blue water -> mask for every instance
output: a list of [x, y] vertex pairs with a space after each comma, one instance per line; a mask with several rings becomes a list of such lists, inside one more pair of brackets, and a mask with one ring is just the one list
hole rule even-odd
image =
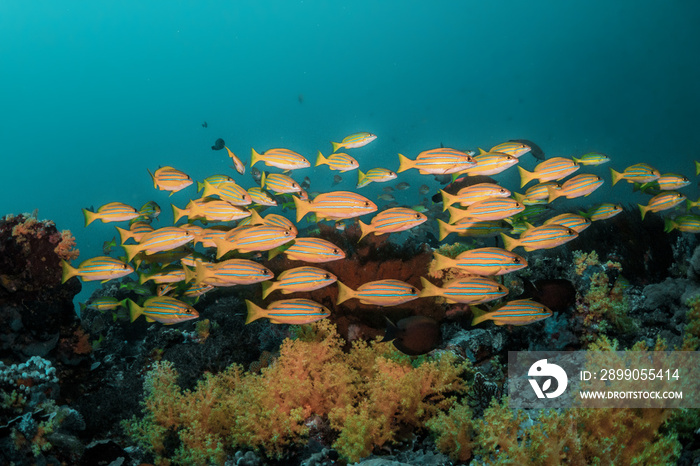
[[[699, 159], [700, 135], [700, 3], [688, 1], [487, 2], [466, 1], [422, 2], [351, 1], [119, 2], [0, 2], [0, 151], [3, 167], [0, 188], [0, 213], [38, 212], [76, 235], [82, 260], [101, 254], [103, 242], [116, 234], [113, 226], [97, 224], [84, 228], [81, 208], [119, 200], [139, 207], [152, 198], [164, 208], [162, 224], [171, 221], [169, 201], [181, 206], [196, 196], [193, 188], [170, 197], [153, 189], [147, 170], [170, 164], [198, 179], [216, 173], [233, 174], [225, 154], [209, 148], [219, 136], [246, 161], [252, 148], [288, 147], [315, 161], [316, 150], [330, 152], [330, 141], [358, 131], [371, 131], [379, 136], [372, 144], [353, 153], [364, 167], [398, 168], [397, 151], [413, 158], [420, 151], [443, 145], [459, 148], [488, 147], [514, 137], [536, 141], [548, 155], [575, 156], [595, 149], [611, 156], [616, 170], [644, 160], [663, 172], [679, 172], [693, 177], [693, 186], [683, 192], [693, 199], [699, 195], [692, 160]], [[644, 202], [627, 185], [610, 188], [608, 168], [597, 168], [609, 180], [595, 200]], [[327, 188], [332, 174], [326, 167], [298, 172], [312, 179], [312, 190]], [[415, 186], [427, 181], [410, 172], [406, 177]], [[502, 180], [515, 183], [517, 174], [513, 168]], [[531, 170], [535, 161], [528, 155], [520, 164]], [[251, 187], [248, 173], [239, 183]]]

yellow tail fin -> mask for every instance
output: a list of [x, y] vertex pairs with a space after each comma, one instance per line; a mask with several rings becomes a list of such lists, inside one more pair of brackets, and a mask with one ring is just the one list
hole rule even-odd
[[519, 240], [508, 236], [503, 233], [500, 234], [503, 240], [504, 244], [504, 248], [509, 251], [513, 251], [512, 250], [519, 245]]
[[318, 166], [322, 164], [328, 164], [328, 159], [323, 156], [321, 152], [322, 151], [318, 151], [318, 156], [316, 161], [315, 166]]
[[268, 281], [264, 281], [263, 283], [262, 281], [262, 299], [266, 299], [269, 294], [276, 289], [275, 282]]
[[364, 237], [373, 232], [371, 225], [366, 224], [360, 220], [359, 223], [361, 234], [360, 239], [359, 237], [358, 242], [360, 242]]
[[443, 203], [443, 212], [447, 210], [448, 206], [449, 207], [456, 202], [457, 198], [457, 196], [452, 195], [448, 193], [443, 190], [439, 190], [442, 195]]
[[400, 164], [399, 168], [396, 173], [399, 173], [405, 171], [411, 168], [413, 168], [414, 164], [414, 161], [409, 159], [400, 153], [398, 155]]
[[348, 287], [338, 280], [337, 282], [338, 288], [338, 295], [336, 304], [339, 305], [344, 302], [354, 297], [355, 291]]
[[139, 316], [143, 314], [144, 308], [138, 305], [130, 299], [128, 299], [128, 305], [130, 314], [131, 322], [135, 321]]
[[251, 156], [251, 169], [258, 161], [262, 160], [260, 158], [260, 154], [253, 148], [251, 148], [252, 155]]
[[248, 312], [247, 317], [245, 323], [246, 325], [266, 315], [266, 310], [248, 300], [245, 300]]
[[310, 202], [302, 200], [295, 196], [292, 195], [296, 210], [296, 222], [299, 223], [310, 210]]
[[342, 147], [342, 143], [331, 142], [331, 143], [333, 147], [333, 152], [335, 152], [340, 148]]
[[453, 232], [448, 230], [450, 230], [450, 226], [445, 222], [440, 219], [437, 219], [439, 232], [439, 241], [441, 241], [449, 235], [449, 234]]
[[97, 219], [97, 214], [85, 208], [82, 209], [84, 215], [85, 221], [85, 225], [86, 227], [91, 223]]
[[612, 179], [612, 186], [613, 186], [619, 181], [623, 178], [623, 177], [622, 173], [618, 172], [611, 168], [610, 168]]
[[526, 170], [519, 166], [518, 165], [518, 169], [521, 177], [521, 188], [522, 188], [534, 179], [534, 173]]
[[426, 297], [441, 296], [441, 290], [435, 285], [423, 277], [421, 277], [422, 289], [420, 293], [419, 292], [419, 297]]

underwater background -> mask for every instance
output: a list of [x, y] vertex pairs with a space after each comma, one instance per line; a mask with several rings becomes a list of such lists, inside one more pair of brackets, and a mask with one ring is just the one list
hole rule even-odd
[[[681, 191], [692, 202], [700, 197], [694, 161], [700, 159], [700, 4], [690, 1], [533, 1], [464, 2], [306, 1], [167, 2], [0, 2], [0, 155], [3, 167], [0, 188], [0, 215], [34, 212], [74, 234], [81, 261], [102, 254], [104, 242], [117, 235], [112, 224], [95, 222], [86, 228], [82, 208], [118, 201], [137, 207], [153, 199], [164, 209], [155, 226], [172, 225], [170, 202], [180, 207], [196, 197], [194, 185], [172, 196], [156, 190], [147, 171], [171, 164], [197, 181], [216, 173], [230, 173], [245, 189], [257, 185], [250, 175], [250, 151], [283, 146], [305, 155], [313, 164], [293, 175], [310, 178], [310, 191], [355, 190], [356, 174], [349, 172], [335, 185], [328, 167], [312, 167], [318, 150], [330, 154], [330, 142], [361, 131], [373, 132], [378, 138], [367, 146], [350, 151], [363, 169], [379, 166], [397, 170], [399, 152], [414, 160], [418, 152], [442, 146], [463, 150], [492, 147], [511, 138], [532, 140], [550, 156], [575, 157], [595, 150], [611, 157], [611, 163], [582, 170], [603, 176], [605, 184], [590, 196], [566, 201], [566, 206], [585, 209], [596, 203], [645, 204], [650, 197], [623, 182], [611, 187], [609, 167], [618, 170], [644, 161], [661, 171], [687, 175], [693, 183]], [[393, 193], [400, 205], [417, 206], [426, 195], [416, 192], [422, 183], [430, 187], [429, 199], [443, 185], [412, 169], [399, 175], [411, 188]], [[247, 164], [245, 176], [235, 175], [225, 151], [210, 150], [218, 137]], [[522, 193], [516, 168], [495, 176], [501, 185]], [[101, 284], [85, 281], [74, 301], [76, 311]], [[383, 185], [374, 183], [359, 192], [378, 203]], [[517, 164], [531, 171], [539, 161], [526, 153]]]

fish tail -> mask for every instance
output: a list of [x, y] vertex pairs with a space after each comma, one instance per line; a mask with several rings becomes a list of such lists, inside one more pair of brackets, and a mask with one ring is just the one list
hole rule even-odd
[[299, 223], [310, 210], [310, 202], [302, 200], [295, 196], [292, 195], [296, 210], [296, 222]]
[[469, 306], [470, 311], [472, 312], [473, 318], [471, 325], [474, 326], [486, 320], [487, 320], [487, 312], [483, 310], [473, 306]]
[[133, 236], [130, 230], [128, 230], [118, 227], [116, 227], [120, 236], [120, 240], [121, 244], [124, 244], [128, 239], [133, 238]]
[[251, 156], [251, 169], [260, 159], [260, 154], [253, 148], [251, 148], [252, 155]]
[[271, 260], [282, 252], [283, 252], [284, 248], [282, 246], [278, 246], [278, 247], [271, 249], [268, 252], [268, 261]]
[[616, 171], [612, 168], [610, 168], [612, 179], [612, 186], [614, 186], [621, 178], [622, 180], [622, 173]]
[[140, 306], [130, 299], [128, 299], [128, 304], [131, 322], [134, 322], [139, 316], [143, 314], [144, 308]]
[[580, 158], [572, 157], [572, 159], [575, 163], [580, 164], [582, 159]]
[[530, 172], [526, 170], [520, 166], [518, 166], [518, 168], [521, 178], [521, 188], [522, 188], [530, 182], [534, 177], [534, 172]]
[[213, 238], [213, 241], [217, 248], [216, 258], [219, 259], [226, 254], [236, 248], [232, 243], [221, 238]]
[[457, 196], [452, 195], [448, 193], [441, 189], [440, 192], [442, 194], [443, 204], [443, 212], [447, 210], [448, 207], [455, 203]]
[[405, 171], [413, 167], [413, 165], [414, 161], [409, 159], [400, 153], [398, 155], [400, 164], [399, 168], [396, 173], [399, 173]]
[[85, 225], [87, 228], [87, 226], [98, 218], [96, 213], [91, 211], [86, 208], [82, 209], [84, 215], [85, 221]]
[[148, 168], [147, 170], [152, 179], [154, 187], [154, 189], [157, 189], [158, 187], [155, 176], [154, 175]]
[[644, 220], [645, 216], [649, 209], [649, 207], [648, 206], [644, 206], [640, 204], [638, 204], [639, 209], [640, 209], [642, 220]]
[[185, 283], [188, 283], [196, 279], [196, 272], [186, 266], [182, 266], [185, 274]]
[[187, 211], [185, 207], [185, 209], [181, 209], [177, 208], [174, 204], [171, 204], [173, 212], [173, 223], [175, 223], [182, 217], [187, 215]]
[[216, 193], [211, 191], [214, 191], [214, 187], [207, 181], [205, 180], [202, 185], [203, 189], [202, 197], [206, 197]]
[[504, 244], [504, 248], [509, 251], [512, 251], [516, 246], [517, 248], [518, 244], [519, 240], [508, 236], [503, 233], [500, 233], [501, 236]]
[[440, 295], [440, 289], [435, 285], [429, 281], [424, 277], [420, 277], [421, 279], [422, 289], [418, 296], [421, 297], [431, 297]]
[[122, 244], [122, 247], [125, 251], [127, 259], [127, 262], [132, 260], [136, 254], [140, 251], [139, 246], [138, 244], [130, 245], [126, 245]]
[[333, 147], [333, 152], [335, 152], [340, 148], [342, 147], [342, 143], [332, 142], [331, 140], [331, 143]]
[[361, 185], [366, 178], [366, 176], [362, 171], [358, 169], [358, 187]]
[[450, 218], [449, 223], [452, 224], [456, 223], [459, 220], [464, 217], [465, 217], [464, 212], [463, 210], [453, 207], [449, 206], [451, 207], [448, 207], [448, 211], [450, 212]]
[[452, 231], [448, 231], [449, 227], [449, 225], [445, 222], [440, 219], [437, 219], [439, 232], [439, 241], [441, 241], [448, 236], [451, 232]]
[[696, 161], [695, 162], [696, 172], [696, 176], [699, 175], [700, 175], [700, 162]]
[[524, 194], [515, 192], [513, 194], [513, 198], [517, 201], [521, 203], [523, 203], [523, 201], [526, 197]]
[[265, 281], [261, 283], [262, 287], [262, 299], [266, 299], [269, 294], [276, 289], [275, 282], [267, 281]]
[[150, 279], [147, 277], [145, 273], [139, 273], [137, 274], [139, 278], [138, 280], [139, 284], [143, 284]]
[[264, 188], [265, 185], [267, 172], [263, 171], [260, 180], [260, 187], [263, 188]]
[[67, 261], [63, 260], [61, 260], [62, 272], [62, 284], [66, 282], [66, 281], [74, 276], [78, 276], [78, 269], [75, 268], [70, 265]]
[[450, 268], [452, 267], [453, 259], [435, 252], [434, 253], [435, 267], [439, 270]]
[[551, 186], [547, 186], [548, 196], [548, 203], [552, 203], [557, 198], [562, 196], [560, 190], [556, 190], [555, 188]]
[[350, 288], [342, 283], [339, 279], [337, 282], [338, 288], [338, 295], [336, 304], [339, 305], [344, 302], [354, 297], [355, 291]]
[[359, 219], [359, 224], [361, 232], [361, 235], [359, 239], [358, 238], [358, 243], [366, 236], [371, 233], [372, 233], [373, 229], [372, 231], [371, 225], [366, 224], [360, 220]]
[[200, 192], [204, 187], [204, 183], [202, 182], [197, 181], [197, 192]]
[[318, 151], [318, 156], [316, 161], [315, 166], [318, 166], [322, 164], [328, 164], [328, 159], [322, 155], [321, 151]]
[[665, 219], [665, 224], [664, 231], [668, 233], [669, 232], [670, 232], [676, 228], [677, 228], [677, 224], [672, 220], [668, 218]]
[[265, 316], [265, 310], [259, 306], [248, 300], [245, 300], [247, 309], [247, 317], [245, 323], [246, 325], [260, 318]]

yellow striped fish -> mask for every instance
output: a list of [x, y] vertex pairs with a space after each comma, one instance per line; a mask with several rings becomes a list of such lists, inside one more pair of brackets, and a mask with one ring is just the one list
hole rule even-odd
[[580, 215], [575, 214], [571, 213], [564, 213], [551, 218], [544, 222], [543, 225], [553, 225], [551, 224], [560, 225], [572, 229], [578, 233], [580, 233], [591, 225], [591, 220]]
[[405, 303], [413, 300], [419, 298], [419, 290], [415, 287], [405, 282], [394, 279], [384, 279], [365, 283], [356, 290], [353, 290], [337, 280], [338, 290], [338, 294], [337, 303], [338, 305], [350, 299], [355, 298], [359, 299], [361, 303], [365, 304], [383, 306], [393, 306]]
[[333, 153], [327, 158], [322, 155], [321, 151], [318, 151], [318, 156], [315, 165], [316, 166], [324, 164], [329, 166], [331, 170], [334, 170], [344, 172], [360, 168], [356, 159], [345, 153]]
[[608, 219], [616, 215], [620, 214], [623, 210], [621, 206], [616, 204], [606, 203], [602, 203], [604, 204], [599, 204], [592, 207], [586, 212], [578, 212], [583, 216], [590, 219], [592, 221], [596, 221]]
[[360, 216], [377, 211], [377, 205], [362, 195], [353, 192], [343, 191], [333, 191], [335, 192], [322, 193], [317, 196], [311, 201], [306, 201], [293, 197], [296, 208], [296, 217], [298, 223], [307, 213], [314, 212], [318, 219], [340, 220]]
[[245, 173], [245, 166], [239, 158], [226, 146], [224, 146], [228, 153], [228, 155], [231, 159], [233, 163], [233, 165], [237, 172], [241, 175]]
[[115, 310], [121, 307], [127, 307], [127, 299], [119, 300], [114, 297], [99, 297], [87, 303], [80, 303], [80, 308], [81, 316], [86, 309], [96, 310], [102, 312], [111, 310]]
[[295, 237], [289, 229], [275, 225], [254, 225], [239, 231], [227, 240], [215, 239], [213, 240], [217, 247], [217, 259], [221, 257], [232, 250], [236, 250], [243, 253], [259, 251], [266, 251], [277, 247], [288, 242], [292, 241]]
[[527, 206], [530, 205], [543, 204], [547, 203], [550, 195], [550, 189], [555, 192], [562, 187], [559, 183], [552, 181], [539, 183], [527, 189], [524, 195], [523, 194], [515, 193], [514, 198]]
[[262, 161], [268, 166], [272, 166], [286, 170], [291, 170], [309, 167], [310, 165], [309, 161], [301, 155], [289, 149], [277, 148], [273, 149], [270, 149], [261, 154], [252, 149], [251, 166], [252, 168], [257, 162]]
[[361, 188], [367, 185], [372, 182], [384, 182], [392, 180], [397, 178], [397, 174], [390, 170], [383, 168], [379, 167], [368, 170], [365, 174], [364, 172], [358, 170], [358, 179], [357, 188]]
[[400, 165], [398, 173], [414, 168], [418, 169], [420, 174], [432, 174], [441, 175], [461, 172], [475, 166], [476, 162], [472, 156], [464, 152], [449, 148], [438, 148], [420, 152], [415, 160], [411, 160], [401, 154], [398, 154]]
[[478, 201], [490, 198], [499, 197], [508, 197], [512, 194], [509, 190], [493, 183], [480, 183], [469, 186], [463, 187], [455, 194], [450, 194], [441, 189], [443, 201], [443, 211], [447, 210], [448, 207], [458, 202], [462, 207], [466, 207]]
[[435, 267], [438, 269], [458, 268], [468, 273], [487, 276], [492, 275], [501, 275], [513, 272], [528, 266], [528, 262], [521, 256], [515, 253], [496, 247], [486, 247], [465, 251], [461, 253], [453, 259], [434, 252]]
[[502, 153], [486, 152], [479, 148], [480, 154], [473, 156], [476, 165], [463, 171], [463, 173], [466, 173], [471, 176], [481, 175], [488, 176], [500, 173], [518, 163], [518, 158], [514, 156]]
[[298, 233], [298, 228], [287, 218], [281, 215], [272, 213], [265, 216], [263, 220], [263, 224], [274, 225], [288, 229], [295, 238]]
[[95, 212], [85, 208], [82, 209], [84, 215], [86, 227], [95, 220], [100, 220], [104, 223], [126, 221], [138, 218], [141, 214], [135, 208], [120, 202], [112, 202], [102, 206]]
[[388, 209], [378, 213], [371, 221], [369, 225], [359, 221], [361, 232], [360, 240], [370, 233], [377, 235], [408, 230], [425, 222], [428, 218], [423, 214], [409, 208], [397, 207]]
[[360, 132], [348, 136], [343, 139], [340, 143], [335, 142], [331, 142], [333, 148], [333, 152], [337, 152], [337, 150], [341, 148], [345, 148], [349, 149], [362, 147], [368, 144], [377, 138], [377, 136], [371, 133], [367, 132]]
[[549, 199], [549, 204], [559, 197], [564, 197], [570, 199], [587, 196], [600, 187], [605, 182], [600, 176], [592, 174], [584, 173], [575, 176], [563, 182], [560, 188], [548, 187]]
[[511, 301], [496, 309], [489, 312], [486, 312], [476, 308], [471, 308], [474, 317], [472, 321], [472, 326], [476, 325], [487, 320], [491, 320], [497, 325], [526, 325], [549, 317], [554, 313], [545, 306], [535, 301], [528, 299], [517, 300]]
[[219, 287], [241, 285], [247, 285], [262, 282], [274, 278], [272, 271], [260, 264], [251, 260], [245, 259], [235, 258], [215, 263], [206, 263], [198, 258], [195, 263], [195, 271], [185, 267], [185, 277], [186, 283], [194, 280], [195, 284], [202, 284], [215, 286]]
[[143, 236], [155, 230], [151, 225], [143, 222], [136, 222], [131, 225], [129, 230], [128, 230], [117, 227], [116, 228], [120, 236], [121, 242], [123, 245], [127, 240], [132, 239], [136, 242], [140, 242]]
[[645, 163], [640, 163], [627, 167], [622, 173], [618, 172], [611, 168], [612, 182], [613, 186], [619, 181], [624, 179], [630, 183], [638, 182], [639, 183], [645, 183], [657, 180], [660, 176], [660, 172], [656, 169]]
[[660, 176], [657, 180], [640, 185], [639, 190], [640, 188], [643, 192], [649, 188], [656, 188], [663, 191], [667, 191], [679, 189], [684, 187], [690, 185], [690, 181], [686, 176], [670, 173], [668, 173]]
[[271, 324], [295, 324], [299, 325], [314, 322], [330, 316], [330, 312], [326, 307], [310, 299], [295, 298], [293, 299], [281, 300], [270, 303], [266, 310], [246, 299], [246, 304], [248, 313], [246, 321], [246, 325], [260, 318], [268, 318]]
[[175, 283], [179, 282], [185, 279], [185, 272], [181, 267], [169, 266], [161, 270], [149, 274], [141, 273], [139, 275], [139, 283], [142, 284], [151, 280], [156, 284]]
[[72, 267], [67, 261], [61, 260], [62, 270], [62, 283], [75, 276], [79, 276], [84, 281], [89, 281], [100, 280], [104, 282], [109, 280], [123, 277], [135, 271], [130, 265], [119, 260], [106, 256], [98, 256], [84, 261], [76, 268]]
[[288, 259], [314, 263], [320, 263], [343, 259], [346, 257], [344, 251], [334, 244], [326, 240], [319, 238], [296, 238], [293, 245], [284, 251], [285, 254]]
[[520, 235], [519, 239], [509, 237], [503, 233], [501, 233], [505, 248], [510, 251], [519, 246], [524, 247], [525, 251], [531, 251], [541, 249], [549, 249], [561, 245], [578, 237], [578, 233], [574, 230], [560, 225], [543, 225], [536, 227], [529, 225], [527, 229]]
[[221, 200], [225, 200], [234, 205], [242, 206], [252, 204], [252, 199], [248, 192], [234, 181], [224, 181], [214, 184], [204, 180], [204, 190], [202, 194], [203, 198], [214, 195], [219, 196]]
[[603, 154], [595, 152], [592, 152], [585, 154], [578, 158], [572, 157], [573, 161], [581, 165], [598, 165], [606, 163], [610, 161], [609, 157]]
[[274, 282], [266, 282], [262, 283], [262, 298], [266, 299], [269, 294], [275, 290], [279, 290], [284, 294], [288, 294], [298, 292], [306, 292], [319, 289], [329, 285], [337, 281], [337, 277], [333, 274], [317, 267], [309, 266], [304, 266], [286, 270], [280, 274]]
[[132, 323], [136, 319], [143, 314], [148, 322], [152, 322], [156, 321], [166, 325], [170, 325], [198, 318], [199, 314], [195, 309], [183, 302], [174, 298], [167, 296], [155, 296], [146, 300], [141, 307], [129, 299], [129, 308]]
[[523, 143], [514, 141], [509, 141], [497, 145], [491, 148], [488, 152], [498, 152], [510, 155], [517, 158], [531, 151], [530, 147]]
[[464, 218], [470, 218], [483, 221], [490, 220], [501, 220], [517, 214], [525, 210], [525, 206], [521, 203], [511, 198], [488, 198], [476, 202], [463, 209], [458, 209], [454, 207], [448, 207], [451, 216], [450, 223], [454, 223]]
[[277, 201], [273, 198], [265, 191], [260, 187], [250, 187], [247, 192], [251, 198], [252, 203], [263, 206], [277, 206]]
[[680, 232], [696, 233], [700, 233], [700, 216], [692, 214], [678, 216], [672, 219], [668, 218], [665, 219], [665, 231], [670, 232], [677, 228]]
[[145, 234], [140, 243], [133, 245], [128, 245], [122, 244], [122, 247], [125, 251], [129, 261], [140, 252], [144, 252], [147, 254], [152, 254], [157, 252], [173, 250], [194, 240], [194, 235], [191, 233], [178, 227], [164, 227]]
[[546, 160], [538, 164], [533, 172], [528, 171], [519, 166], [518, 168], [521, 176], [521, 189], [531, 181], [535, 179], [540, 182], [551, 181], [555, 181], [564, 178], [578, 170], [580, 166], [572, 160], [564, 157], [555, 157]]
[[201, 243], [203, 247], [208, 248], [215, 248], [216, 246], [214, 239], [217, 238], [223, 239], [227, 232], [228, 231], [218, 228], [208, 228], [202, 230], [199, 234], [195, 234], [194, 243]]
[[158, 169], [153, 173], [147, 170], [153, 181], [154, 188], [165, 191], [170, 191], [170, 195], [187, 187], [193, 183], [193, 181], [188, 175], [181, 171], [169, 166], [165, 166]]
[[300, 192], [301, 188], [299, 184], [290, 177], [283, 174], [263, 172], [261, 179], [261, 188], [267, 187], [267, 189], [279, 194]]
[[663, 192], [651, 198], [646, 206], [638, 204], [638, 206], [641, 212], [642, 220], [644, 219], [647, 212], [659, 212], [665, 210], [671, 209], [678, 205], [686, 200], [686, 196], [680, 193], [673, 191], [666, 191], [668, 192]]
[[485, 277], [477, 277], [463, 278], [452, 280], [440, 287], [436, 286], [422, 276], [421, 279], [423, 288], [420, 293], [420, 297], [427, 297], [440, 296], [445, 298], [446, 302], [452, 304], [456, 303], [469, 304], [479, 304], [499, 299], [507, 295], [509, 291], [505, 286]]
[[172, 204], [174, 218], [173, 222], [177, 222], [181, 218], [185, 216], [191, 221], [198, 219], [212, 222], [221, 221], [221, 222], [238, 220], [247, 217], [251, 215], [250, 211], [242, 207], [234, 205], [225, 200], [209, 198], [201, 198], [190, 201], [185, 208], [181, 209]]
[[468, 218], [464, 218], [453, 224], [449, 224], [437, 218], [439, 233], [439, 240], [441, 241], [451, 233], [456, 233], [462, 236], [480, 237], [481, 238], [495, 237], [500, 233], [510, 230], [510, 226], [505, 221], [481, 221]]
[[227, 175], [217, 174], [218, 175], [213, 175], [206, 178], [201, 182], [197, 182], [197, 192], [201, 191], [204, 187], [204, 182], [208, 182], [213, 185], [216, 185], [223, 182], [234, 182], [233, 178]]

